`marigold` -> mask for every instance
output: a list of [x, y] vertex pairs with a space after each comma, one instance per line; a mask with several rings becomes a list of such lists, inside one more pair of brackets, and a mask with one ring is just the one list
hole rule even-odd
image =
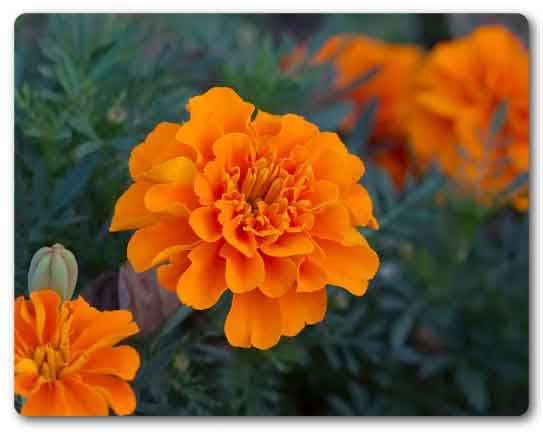
[[225, 323], [225, 332], [230, 345], [266, 349], [278, 343], [281, 335], [294, 336], [307, 324], [315, 324], [324, 318], [327, 301], [325, 284], [338, 285], [359, 296], [364, 294], [378, 267], [378, 257], [355, 226], [377, 227], [377, 223], [372, 214], [372, 202], [365, 188], [357, 183], [364, 171], [363, 161], [349, 153], [336, 134], [320, 132], [316, 126], [293, 114], [278, 116], [260, 111], [251, 122], [254, 106], [244, 101], [230, 88], [213, 88], [204, 94], [190, 99], [187, 107], [191, 119], [184, 124], [160, 123], [144, 142], [133, 149], [129, 162], [130, 172], [134, 182], [118, 200], [110, 231], [137, 229], [128, 243], [127, 256], [136, 271], [141, 272], [159, 264], [157, 271], [159, 281], [165, 288], [177, 292], [181, 302], [195, 309], [211, 308], [227, 288], [233, 293], [232, 304]]
[[[497, 26], [480, 27], [470, 35], [451, 42], [440, 42], [431, 52], [416, 77], [413, 108], [409, 123], [409, 130], [413, 147], [418, 158], [428, 164], [434, 160], [445, 173], [462, 187], [473, 192], [484, 202], [490, 201], [519, 175], [528, 170], [529, 160], [529, 71], [527, 51], [516, 37], [503, 27]], [[493, 137], [492, 123], [496, 113], [504, 102], [506, 107], [506, 117], [499, 132]], [[527, 189], [516, 195], [514, 204], [519, 208], [527, 207]]]
[[55, 291], [47, 289], [33, 292], [29, 301], [21, 296], [15, 300], [15, 392], [27, 399], [21, 410], [24, 416], [108, 416], [108, 405], [117, 415], [127, 415], [135, 410], [136, 402], [135, 395], [126, 380], [132, 380], [141, 364], [138, 352], [130, 346], [113, 346], [123, 339], [139, 331], [129, 311], [115, 311], [101, 312], [88, 305], [81, 297], [71, 301], [63, 301]]
[[[357, 34], [339, 34], [328, 39], [311, 60], [314, 63], [320, 64], [329, 62], [333, 64], [336, 72], [334, 86], [338, 90], [354, 87], [347, 92], [341, 92], [343, 98], [353, 103], [354, 108], [344, 121], [342, 128], [349, 131], [356, 125], [368, 103], [374, 99], [378, 99], [378, 108], [375, 114], [370, 144], [369, 159], [388, 172], [397, 188], [402, 189], [407, 175], [415, 173], [408, 150], [406, 139], [406, 120], [409, 108], [408, 104], [413, 72], [422, 58], [422, 51], [414, 45], [388, 43]], [[303, 52], [299, 48], [293, 52], [292, 62], [286, 62], [284, 67], [288, 68], [301, 61]], [[352, 85], [374, 69], [378, 72], [375, 76], [357, 86]]]

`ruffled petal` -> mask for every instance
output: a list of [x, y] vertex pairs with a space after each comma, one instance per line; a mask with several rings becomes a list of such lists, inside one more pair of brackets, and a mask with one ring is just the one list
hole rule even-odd
[[228, 171], [230, 171], [237, 167], [241, 168], [241, 172], [245, 172], [250, 162], [254, 161], [255, 155], [255, 150], [249, 136], [243, 133], [230, 133], [223, 136], [216, 141], [213, 146], [213, 150], [217, 163]]
[[233, 297], [231, 307], [225, 322], [225, 333], [229, 343], [234, 347], [249, 348], [253, 346], [259, 349], [268, 349], [277, 344], [281, 336], [281, 322], [279, 305], [278, 300], [269, 298], [263, 294], [258, 289], [244, 294], [234, 294]]
[[184, 156], [192, 160], [196, 159], [195, 150], [175, 139], [180, 126], [176, 123], [160, 122], [152, 132], [148, 134], [144, 142], [135, 147], [132, 151], [129, 161], [130, 174], [134, 180], [143, 173], [151, 169], [155, 165], [176, 157]]
[[209, 242], [214, 242], [218, 240], [222, 237], [222, 225], [219, 223], [218, 218], [219, 210], [212, 207], [200, 207], [192, 212], [189, 218], [189, 223], [195, 233], [203, 240]]
[[281, 128], [278, 134], [268, 140], [267, 144], [271, 150], [275, 155], [280, 157], [288, 155], [290, 151], [298, 145], [305, 143], [318, 133], [318, 128], [313, 124], [309, 122], [300, 116], [292, 114], [287, 114], [281, 117]]
[[370, 222], [373, 216], [373, 205], [370, 197], [367, 191], [363, 186], [356, 184], [342, 192], [343, 201], [348, 208], [355, 224], [362, 226], [367, 226]]
[[323, 266], [326, 270], [328, 277], [328, 283], [345, 288], [353, 295], [360, 296], [366, 292], [368, 283], [375, 275], [379, 266], [379, 258], [367, 243], [357, 246], [345, 246], [332, 241], [322, 240], [318, 241], [326, 256], [323, 262]]
[[146, 206], [144, 201], [146, 193], [154, 184], [150, 182], [140, 181], [131, 185], [121, 196], [116, 202], [112, 221], [109, 230], [111, 232], [142, 228], [152, 223], [157, 220], [157, 216], [152, 214]]
[[225, 260], [219, 255], [219, 251], [222, 246], [220, 242], [215, 243], [203, 243], [199, 245], [190, 252], [188, 256], [191, 262], [187, 270], [183, 273], [178, 282], [177, 287], [177, 293], [179, 298], [182, 303], [195, 309], [206, 309], [211, 307], [215, 304], [226, 289], [225, 270]]
[[244, 231], [240, 225], [241, 219], [241, 215], [240, 217], [232, 219], [224, 223], [222, 233], [224, 238], [230, 245], [234, 247], [247, 257], [252, 257], [256, 252], [257, 244], [255, 236], [252, 232]]
[[285, 233], [272, 243], [264, 243], [261, 245], [261, 249], [265, 254], [276, 257], [286, 257], [298, 255], [306, 255], [311, 253], [314, 249], [314, 244], [306, 233]]
[[173, 292], [177, 292], [177, 286], [180, 276], [186, 271], [190, 264], [190, 260], [188, 258], [188, 250], [171, 255], [169, 259], [170, 263], [159, 266], [156, 272], [158, 281], [161, 286], [169, 291]]
[[133, 380], [140, 365], [140, 357], [138, 352], [133, 348], [129, 346], [120, 346], [118, 347], [104, 347], [94, 352], [84, 366], [80, 370], [82, 373], [93, 374], [114, 375], [125, 380]]
[[320, 264], [315, 260], [309, 257], [307, 257], [301, 260], [297, 268], [297, 292], [312, 292], [320, 290], [324, 288], [327, 282], [327, 275], [326, 271], [321, 264]]
[[227, 286], [233, 293], [242, 293], [250, 291], [261, 285], [264, 281], [265, 277], [265, 269], [263, 259], [257, 251], [253, 256], [249, 258], [239, 252], [238, 250], [226, 243], [220, 250], [220, 254], [226, 261], [226, 271], [225, 273]]
[[94, 375], [85, 374], [82, 379], [97, 392], [99, 392], [116, 414], [121, 416], [131, 414], [135, 411], [136, 405], [136, 397], [130, 385], [121, 379], [114, 376], [100, 375]]
[[183, 218], [166, 220], [139, 230], [134, 233], [128, 243], [127, 250], [127, 257], [136, 272], [142, 272], [147, 270], [155, 264], [155, 258], [163, 251], [168, 248], [175, 246], [191, 247], [200, 240], [194, 233], [187, 220]]
[[[59, 381], [52, 381], [44, 384], [34, 393], [28, 397], [25, 403], [22, 407], [21, 412], [22, 416], [66, 416], [73, 415], [72, 410], [67, 401], [65, 396], [64, 385]], [[106, 413], [102, 415], [107, 415], [107, 408]]]
[[138, 179], [161, 183], [173, 183], [175, 182], [188, 184], [192, 185], [197, 172], [195, 163], [186, 157], [175, 157], [177, 158], [170, 159], [154, 166], [140, 175]]
[[232, 89], [225, 87], [213, 87], [205, 93], [191, 98], [187, 105], [187, 109], [190, 113], [191, 117], [191, 122], [193, 120], [215, 123], [222, 129], [224, 133], [235, 132], [245, 132], [249, 123], [254, 107], [253, 105], [242, 100]]
[[36, 323], [36, 334], [41, 344], [45, 344], [49, 342], [55, 333], [59, 316], [60, 306], [61, 300], [59, 295], [54, 291], [50, 289], [33, 292], [30, 296], [34, 307]]
[[198, 204], [197, 196], [194, 192], [192, 184], [180, 182], [174, 183], [156, 184], [149, 188], [145, 195], [144, 200], [145, 207], [152, 212], [164, 212], [181, 217], [187, 217], [192, 209], [196, 208]]
[[327, 309], [327, 294], [325, 289], [308, 293], [300, 293], [293, 289], [279, 299], [282, 333], [286, 336], [295, 336], [304, 328], [306, 324], [315, 324], [323, 320]]
[[269, 256], [265, 256], [264, 259], [266, 277], [263, 284], [260, 286], [260, 290], [268, 297], [276, 298], [281, 296], [287, 292], [293, 285], [296, 280], [297, 268], [295, 263], [289, 258], [276, 258]]
[[109, 413], [108, 404], [104, 396], [92, 386], [86, 383], [78, 376], [69, 376], [62, 379], [66, 404], [68, 408], [69, 415], [74, 416], [107, 416]]

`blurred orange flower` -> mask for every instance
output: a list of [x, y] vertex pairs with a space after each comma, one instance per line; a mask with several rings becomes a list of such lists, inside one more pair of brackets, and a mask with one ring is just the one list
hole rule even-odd
[[[370, 138], [369, 159], [388, 172], [397, 188], [402, 190], [407, 174], [415, 174], [409, 155], [406, 139], [406, 120], [409, 109], [409, 95], [412, 76], [423, 55], [421, 50], [414, 45], [388, 43], [357, 34], [341, 34], [330, 37], [317, 52], [311, 62], [319, 64], [329, 62], [333, 63], [336, 73], [334, 87], [340, 93], [342, 98], [353, 103], [354, 108], [343, 123], [344, 130], [351, 130], [359, 120], [369, 102], [377, 98], [378, 105]], [[291, 61], [284, 64], [286, 69], [303, 60], [303, 50], [299, 47], [293, 54]], [[373, 70], [377, 71], [374, 76], [358, 85], [355, 83]]]
[[378, 257], [355, 226], [377, 227], [368, 193], [358, 182], [364, 172], [363, 161], [349, 153], [336, 134], [320, 132], [316, 126], [293, 114], [278, 116], [260, 111], [251, 122], [254, 106], [244, 101], [230, 88], [212, 88], [204, 94], [190, 99], [187, 107], [191, 119], [183, 124], [161, 123], [132, 152], [129, 165], [134, 184], [118, 199], [110, 231], [137, 229], [129, 241], [127, 251], [128, 259], [136, 271], [140, 272], [159, 264], [158, 277], [163, 287], [176, 292], [183, 303], [196, 309], [211, 308], [227, 288], [233, 293], [232, 304], [225, 323], [226, 338], [232, 346], [266, 349], [278, 343], [281, 335], [294, 336], [307, 324], [315, 324], [324, 318], [327, 302], [325, 284], [343, 287], [355, 295], [363, 295], [379, 264]]
[[[482, 201], [488, 203], [500, 192], [507, 188], [515, 178], [529, 169], [529, 67], [527, 51], [516, 37], [503, 27], [489, 26], [479, 28], [470, 35], [451, 42], [440, 42], [431, 52], [416, 77], [413, 108], [409, 122], [409, 129], [414, 151], [419, 159], [427, 165], [433, 161], [451, 178], [465, 190], [475, 194]], [[513, 203], [518, 209], [528, 208], [527, 187], [515, 195]], [[492, 124], [500, 107], [505, 107], [506, 115], [499, 130], [493, 131]]]
[[123, 339], [138, 332], [138, 327], [132, 320], [131, 312], [124, 311], [101, 312], [88, 305], [81, 297], [72, 301], [63, 301], [55, 291], [49, 289], [33, 292], [29, 301], [19, 296], [15, 303], [15, 392], [27, 399], [21, 410], [24, 416], [106, 416], [110, 406], [117, 415], [131, 414], [136, 406], [135, 396], [127, 381], [133, 379], [140, 365], [139, 353], [130, 346], [114, 346]]

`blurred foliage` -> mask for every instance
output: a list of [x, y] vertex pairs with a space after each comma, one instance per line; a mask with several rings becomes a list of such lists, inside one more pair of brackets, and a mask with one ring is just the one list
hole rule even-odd
[[[364, 298], [353, 298], [337, 288], [329, 287], [329, 309], [325, 321], [267, 351], [233, 349], [226, 344], [222, 328], [229, 300], [225, 298], [212, 311], [194, 312], [182, 306], [156, 333], [133, 341], [142, 354], [143, 363], [134, 385], [138, 399], [137, 415], [520, 415], [528, 408], [528, 266], [529, 218], [503, 207], [487, 209], [448, 192], [440, 175], [433, 172], [420, 179], [409, 179], [405, 192], [398, 193], [385, 173], [369, 164], [363, 182], [372, 196], [381, 230], [365, 233], [382, 260], [380, 271]], [[282, 72], [278, 63], [303, 38], [312, 52], [329, 35], [338, 31], [359, 31], [398, 42], [417, 42], [425, 32], [417, 15], [129, 15], [23, 15], [16, 20], [15, 187], [15, 291], [18, 296], [26, 290], [26, 272], [32, 254], [41, 246], [60, 242], [77, 254], [80, 271], [79, 290], [104, 271], [117, 270], [124, 261], [128, 234], [108, 234], [108, 227], [116, 199], [129, 183], [127, 164], [129, 152], [159, 121], [181, 121], [187, 98], [215, 85], [227, 85], [266, 111], [303, 113], [325, 130], [336, 130], [349, 107], [342, 103], [319, 105], [319, 95], [328, 88], [334, 75], [326, 67], [314, 68], [295, 75]], [[344, 139], [352, 151], [363, 154], [378, 101], [370, 101], [357, 128]]]

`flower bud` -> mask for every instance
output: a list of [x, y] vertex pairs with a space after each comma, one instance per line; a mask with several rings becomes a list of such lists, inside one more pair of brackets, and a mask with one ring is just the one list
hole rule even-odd
[[77, 262], [73, 253], [66, 249], [60, 244], [56, 244], [51, 247], [44, 247], [38, 250], [32, 258], [28, 273], [28, 287], [29, 293], [45, 289], [51, 289], [57, 292], [63, 300], [71, 300], [77, 282], [78, 268]]

